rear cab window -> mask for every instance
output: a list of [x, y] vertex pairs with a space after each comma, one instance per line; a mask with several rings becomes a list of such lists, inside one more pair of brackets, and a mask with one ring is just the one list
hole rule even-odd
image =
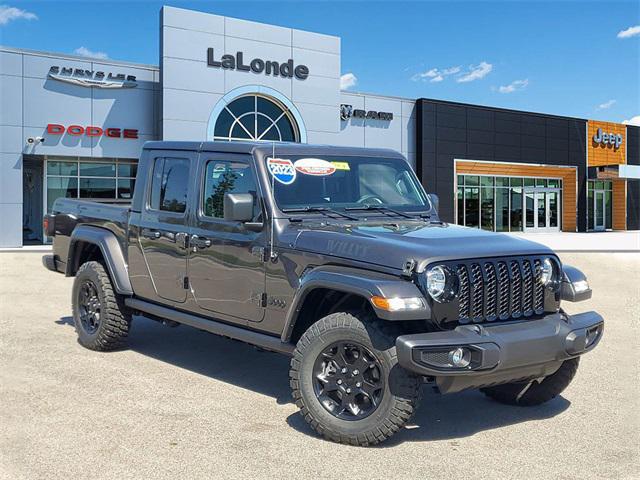
[[167, 157], [165, 158], [156, 158], [154, 162], [148, 205], [149, 209], [173, 213], [182, 214], [186, 211], [188, 194], [189, 180], [189, 173], [190, 163], [188, 159]]

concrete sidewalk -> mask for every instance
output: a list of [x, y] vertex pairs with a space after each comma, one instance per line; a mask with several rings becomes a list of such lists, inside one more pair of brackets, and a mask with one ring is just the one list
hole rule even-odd
[[640, 231], [616, 231], [614, 232], [596, 232], [580, 233], [568, 232], [546, 233], [522, 233], [518, 232], [508, 233], [509, 235], [537, 242], [547, 246], [558, 252], [640, 252]]

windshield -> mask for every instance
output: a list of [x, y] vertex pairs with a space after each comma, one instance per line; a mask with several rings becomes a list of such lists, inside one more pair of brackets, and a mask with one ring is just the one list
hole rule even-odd
[[300, 156], [277, 156], [277, 158], [268, 157], [266, 161], [274, 196], [280, 210], [311, 210], [316, 208], [347, 209], [351, 210], [358, 207], [387, 207], [403, 211], [424, 212], [431, 209], [428, 198], [409, 165], [402, 160], [393, 159], [358, 157]]

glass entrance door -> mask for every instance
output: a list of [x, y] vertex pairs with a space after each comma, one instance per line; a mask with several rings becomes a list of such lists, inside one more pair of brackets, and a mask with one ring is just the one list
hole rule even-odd
[[605, 195], [605, 191], [599, 190], [594, 190], [594, 230], [599, 231], [605, 230], [606, 222], [606, 214]]
[[525, 231], [533, 232], [534, 231], [559, 231], [560, 227], [560, 196], [559, 189], [537, 188], [535, 189], [526, 189], [524, 193], [525, 199]]

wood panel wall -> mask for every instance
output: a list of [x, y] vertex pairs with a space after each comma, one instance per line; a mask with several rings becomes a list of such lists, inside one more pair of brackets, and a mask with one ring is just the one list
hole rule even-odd
[[[588, 134], [587, 138], [588, 150], [588, 166], [602, 166], [626, 164], [626, 126], [623, 124], [619, 124], [607, 122], [595, 121], [588, 121]], [[614, 149], [613, 145], [596, 144], [593, 140], [593, 138], [599, 128], [601, 128], [603, 133], [609, 133], [620, 134], [624, 137], [622, 143], [618, 149]]]
[[627, 211], [626, 209], [627, 203], [626, 198], [627, 194], [626, 190], [627, 186], [627, 181], [617, 179], [612, 181], [612, 230], [626, 230]]
[[456, 174], [494, 175], [497, 176], [515, 176], [549, 178], [560, 178], [563, 180], [562, 201], [562, 223], [561, 227], [562, 231], [576, 232], [577, 226], [577, 167], [563, 167], [543, 166], [489, 162], [456, 161]]

